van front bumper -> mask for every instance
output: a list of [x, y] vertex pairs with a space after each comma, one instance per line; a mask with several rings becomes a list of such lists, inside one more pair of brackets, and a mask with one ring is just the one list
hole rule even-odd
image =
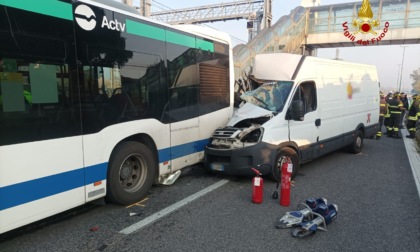
[[[264, 175], [265, 175], [271, 172], [271, 166], [274, 165], [277, 150], [277, 146], [261, 142], [254, 145], [236, 149], [217, 149], [206, 146], [205, 151], [205, 168], [212, 172], [238, 176], [250, 176], [255, 175], [251, 168], [256, 168]], [[268, 165], [263, 165], [259, 167], [257, 166], [263, 164], [270, 164]]]

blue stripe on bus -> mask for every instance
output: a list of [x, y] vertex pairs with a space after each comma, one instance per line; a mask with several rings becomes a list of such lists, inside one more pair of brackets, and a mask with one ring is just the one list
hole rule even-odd
[[203, 151], [205, 147], [210, 141], [210, 139], [203, 139], [205, 140], [201, 140], [184, 144], [164, 149], [160, 150], [159, 151], [159, 163], [162, 163], [168, 161], [198, 152]]
[[[105, 180], [107, 176], [107, 170], [108, 162], [99, 164], [62, 173], [45, 177], [24, 182], [3, 187], [0, 187], [0, 211], [23, 204], [61, 193], [87, 185], [101, 180]], [[191, 154], [198, 152], [203, 151], [206, 145], [209, 143], [210, 139], [205, 139], [160, 150], [159, 151], [159, 161], [160, 163]]]
[[108, 162], [104, 163], [103, 163], [91, 166], [86, 168], [85, 171], [85, 185], [88, 185], [98, 181], [105, 180], [107, 177], [107, 172]]
[[[62, 173], [41, 178], [16, 184], [0, 188], [0, 211], [5, 209], [23, 204], [74, 189], [81, 187], [87, 184], [93, 183], [93, 182], [106, 179], [106, 173], [107, 163], [101, 164]], [[86, 182], [85, 179], [85, 174], [86, 176]]]

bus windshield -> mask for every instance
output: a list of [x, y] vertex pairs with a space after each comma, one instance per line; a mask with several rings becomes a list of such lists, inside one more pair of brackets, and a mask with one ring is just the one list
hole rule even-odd
[[262, 85], [254, 90], [243, 93], [240, 98], [244, 101], [251, 103], [260, 107], [277, 113], [282, 111], [284, 107], [287, 98], [291, 90], [293, 83], [292, 81], [274, 81], [270, 82], [267, 82]]

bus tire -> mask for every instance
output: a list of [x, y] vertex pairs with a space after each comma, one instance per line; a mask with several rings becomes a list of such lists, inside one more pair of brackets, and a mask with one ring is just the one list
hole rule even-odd
[[362, 130], [357, 130], [356, 134], [355, 135], [353, 143], [349, 145], [349, 151], [352, 153], [356, 154], [360, 153], [363, 147], [363, 142], [364, 136]]
[[292, 160], [293, 168], [291, 179], [293, 179], [296, 177], [299, 167], [299, 159], [297, 154], [295, 150], [289, 147], [285, 147], [278, 150], [276, 157], [275, 162], [272, 168], [272, 171], [270, 175], [270, 178], [276, 181], [280, 181], [280, 173], [283, 162], [283, 157], [287, 156], [288, 157]]
[[145, 145], [139, 142], [127, 141], [119, 144], [112, 153], [108, 167], [107, 186], [107, 199], [114, 203], [125, 205], [133, 204], [140, 201], [145, 197], [152, 186], [154, 180], [156, 168], [156, 162], [152, 151]]

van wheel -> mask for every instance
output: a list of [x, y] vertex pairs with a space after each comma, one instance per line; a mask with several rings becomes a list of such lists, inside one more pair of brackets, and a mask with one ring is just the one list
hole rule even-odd
[[270, 178], [276, 181], [280, 181], [280, 176], [281, 168], [284, 162], [284, 157], [288, 157], [292, 160], [293, 168], [292, 174], [291, 177], [292, 181], [296, 176], [299, 168], [299, 160], [296, 151], [291, 148], [287, 147], [280, 149], [277, 153], [275, 163], [273, 166], [272, 171], [270, 175]]
[[156, 163], [152, 152], [148, 147], [141, 143], [129, 141], [119, 144], [112, 153], [108, 167], [107, 186], [107, 199], [114, 203], [126, 205], [135, 203], [143, 199], [152, 186], [154, 180]]
[[352, 153], [356, 154], [361, 152], [363, 146], [363, 142], [364, 136], [362, 131], [360, 130], [358, 130], [354, 138], [354, 142], [349, 146], [349, 151]]

